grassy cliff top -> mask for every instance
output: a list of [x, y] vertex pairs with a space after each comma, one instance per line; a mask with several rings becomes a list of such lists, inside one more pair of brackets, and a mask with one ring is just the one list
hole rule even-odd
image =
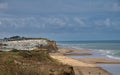
[[65, 65], [64, 65], [60, 63], [56, 60], [50, 57], [50, 56], [47, 52], [43, 51], [25, 51], [17, 50], [13, 50], [8, 52], [0, 51], [0, 75], [66, 75], [67, 72], [69, 72], [69, 67], [71, 66]]
[[4, 39], [0, 39], [1, 40], [5, 41], [3, 40], [12, 41], [25, 40], [46, 40], [50, 41], [46, 38], [30, 38], [17, 36], [13, 36], [13, 37], [6, 38], [6, 36]]

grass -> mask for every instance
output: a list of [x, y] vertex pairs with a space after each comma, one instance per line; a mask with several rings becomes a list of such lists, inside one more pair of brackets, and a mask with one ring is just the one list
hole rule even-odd
[[60, 63], [56, 60], [50, 57], [49, 53], [48, 53], [44, 51], [29, 51], [25, 50], [23, 51], [17, 50], [13, 50], [8, 52], [1, 51], [0, 54], [0, 75], [75, 75], [71, 73], [74, 71], [72, 70], [73, 71], [69, 71], [71, 70], [69, 65], [64, 65]]

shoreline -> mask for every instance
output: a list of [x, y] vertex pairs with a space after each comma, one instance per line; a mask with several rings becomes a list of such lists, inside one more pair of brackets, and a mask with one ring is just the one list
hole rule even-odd
[[[94, 57], [93, 55], [93, 51], [84, 49], [78, 49], [80, 50], [76, 49], [71, 49], [63, 48], [59, 48], [61, 49], [65, 49], [66, 51], [66, 52], [62, 54], [65, 56], [71, 57], [78, 56], [82, 58], [78, 58], [75, 60], [80, 60], [80, 61], [88, 63], [89, 61], [89, 63], [100, 64], [120, 64], [120, 60], [110, 58], [106, 57], [100, 57], [102, 56]], [[68, 51], [68, 52], [67, 53], [67, 51]], [[88, 59], [88, 57], [89, 57], [89, 58]], [[74, 58], [73, 57], [73, 59], [74, 59]]]
[[84, 60], [86, 59], [75, 59], [69, 56], [72, 56], [70, 55], [75, 56], [80, 56], [85, 57], [83, 56], [88, 56], [88, 57], [92, 55], [92, 52], [89, 50], [84, 50], [80, 49], [82, 50], [73, 49], [63, 48], [59, 48], [58, 53], [52, 53], [50, 54], [52, 58], [53, 57], [55, 59], [56, 59], [61, 62], [61, 63], [66, 64], [73, 66], [75, 73], [75, 75], [113, 75], [110, 73], [109, 72], [98, 65], [96, 64], [102, 64], [100, 63], [107, 64], [120, 64], [120, 62], [115, 62], [106, 60], [102, 58], [98, 58], [94, 59], [86, 58], [87, 61]]

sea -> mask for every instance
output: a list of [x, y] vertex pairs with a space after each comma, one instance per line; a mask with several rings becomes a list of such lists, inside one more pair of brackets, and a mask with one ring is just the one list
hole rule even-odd
[[[76, 59], [83, 58], [100, 58], [98, 57], [102, 58], [100, 57], [108, 59], [115, 61], [113, 60], [118, 61], [120, 61], [120, 41], [58, 41], [57, 44], [59, 47], [68, 48], [72, 48], [80, 50], [79, 49], [87, 50], [91, 50], [92, 54], [91, 56], [83, 56], [85, 57], [81, 56], [71, 56], [71, 57]], [[96, 64], [101, 67], [113, 75], [120, 75], [120, 64]]]
[[96, 52], [102, 56], [105, 56], [109, 58], [114, 59], [120, 60], [120, 41], [58, 41], [57, 44], [58, 46], [66, 48], [70, 48], [79, 49], [77, 50], [81, 49], [90, 50], [94, 52]]

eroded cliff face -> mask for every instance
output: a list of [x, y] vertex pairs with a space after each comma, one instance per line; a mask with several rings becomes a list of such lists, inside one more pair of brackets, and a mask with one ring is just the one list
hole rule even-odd
[[37, 48], [33, 50], [42, 51], [47, 51], [49, 53], [54, 53], [58, 51], [58, 48], [56, 44], [56, 41], [47, 40], [47, 44], [45, 45], [39, 44], [35, 47]]
[[52, 41], [47, 39], [25, 39], [21, 40], [16, 40], [12, 41], [14, 40], [9, 41], [8, 39], [8, 41], [4, 41], [3, 39], [3, 41], [0, 45], [0, 49], [7, 50], [5, 49], [9, 50], [7, 49], [11, 50], [15, 49], [20, 50], [36, 50], [34, 49], [39, 50], [47, 50], [49, 52], [57, 52], [58, 48], [57, 49], [56, 41]]
[[51, 41], [49, 40], [47, 44], [47, 48], [49, 52], [57, 52], [58, 50], [58, 48], [56, 44], [56, 41]]

